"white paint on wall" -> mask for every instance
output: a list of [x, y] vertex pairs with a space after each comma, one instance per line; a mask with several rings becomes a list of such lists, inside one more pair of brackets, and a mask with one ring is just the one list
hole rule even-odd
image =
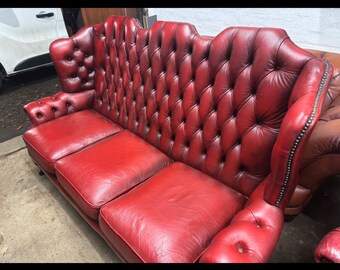
[[193, 24], [201, 35], [207, 35], [214, 36], [229, 26], [275, 27], [284, 29], [293, 42], [303, 48], [315, 49], [340, 53], [340, 8], [149, 8], [149, 16], [157, 15], [157, 20], [187, 22]]

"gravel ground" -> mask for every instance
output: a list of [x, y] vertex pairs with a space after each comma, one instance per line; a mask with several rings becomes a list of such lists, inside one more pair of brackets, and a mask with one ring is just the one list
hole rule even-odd
[[61, 91], [60, 84], [53, 66], [42, 68], [10, 77], [8, 81], [4, 81], [2, 88], [0, 91], [0, 143], [22, 134], [28, 129], [29, 124], [29, 120], [23, 109], [23, 106], [28, 103], [44, 97], [49, 96]]

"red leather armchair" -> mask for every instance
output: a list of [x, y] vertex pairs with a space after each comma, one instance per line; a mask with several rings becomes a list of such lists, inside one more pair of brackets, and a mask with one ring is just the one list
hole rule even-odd
[[340, 54], [312, 50], [308, 50], [313, 54], [327, 60], [333, 65], [334, 69], [329, 85], [324, 103], [323, 103], [321, 115], [310, 138], [303, 157], [298, 179], [298, 184], [290, 201], [285, 211], [285, 215], [297, 215], [303, 210], [310, 200], [315, 192], [329, 177], [340, 174], [340, 155], [339, 157], [340, 143], [339, 137], [340, 129]]
[[158, 21], [149, 29], [143, 29], [134, 18], [110, 16], [105, 23], [84, 28], [71, 38], [58, 40], [52, 43], [50, 50], [64, 93], [25, 106], [33, 125], [23, 136], [29, 153], [35, 162], [91, 226], [99, 233], [124, 261], [134, 262], [264, 262], [268, 260], [278, 241], [282, 229], [284, 211], [295, 189], [302, 158], [309, 137], [320, 116], [321, 108], [332, 72], [332, 65], [295, 46], [283, 29], [242, 27], [229, 27], [214, 38], [201, 37], [191, 24]]
[[317, 263], [318, 262], [327, 262], [340, 263], [340, 227], [338, 227], [333, 230], [323, 237], [319, 244], [315, 250], [314, 257]]

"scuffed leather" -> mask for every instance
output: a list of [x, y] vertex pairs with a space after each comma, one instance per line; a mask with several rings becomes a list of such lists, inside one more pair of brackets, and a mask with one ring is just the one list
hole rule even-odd
[[118, 132], [123, 129], [96, 112], [91, 110], [83, 110], [81, 111], [72, 113], [37, 126], [25, 132], [23, 136], [23, 139], [32, 158], [45, 170], [49, 173], [54, 174], [54, 164], [57, 160], [80, 150], [94, 143]]
[[259, 198], [250, 203], [233, 218], [230, 225], [217, 234], [208, 248], [203, 253], [199, 260], [200, 263], [262, 263], [268, 261], [279, 239], [283, 225], [283, 214], [281, 209], [267, 203], [263, 200]]
[[131, 132], [124, 130], [84, 150], [61, 159], [55, 164], [55, 169], [58, 180], [63, 187], [73, 199], [87, 215], [93, 219], [98, 219], [98, 215], [100, 207], [148, 178], [173, 162], [166, 155], [143, 140]]
[[93, 28], [89, 26], [88, 27], [84, 27], [71, 37], [59, 39], [51, 43], [49, 50], [50, 50], [50, 54], [59, 78], [62, 88], [64, 92], [70, 93], [94, 89], [94, 79], [95, 75], [94, 68], [93, 43]]
[[30, 103], [24, 106], [24, 109], [28, 116], [31, 122], [30, 128], [34, 127], [57, 118], [80, 110], [89, 109], [92, 105], [93, 100], [94, 96], [94, 90], [89, 90], [78, 93], [68, 93], [60, 92], [55, 95], [50, 97], [46, 97], [36, 101]]
[[327, 262], [340, 263], [340, 227], [338, 227], [333, 230], [323, 237], [316, 249], [314, 255], [316, 262]]
[[205, 174], [182, 163], [176, 162], [161, 171], [131, 191], [105, 205], [101, 208], [99, 222], [104, 234], [110, 241], [119, 237], [121, 242], [112, 242], [112, 244], [121, 243], [117, 248], [120, 253], [128, 254], [126, 246], [137, 254], [141, 261], [151, 263], [183, 263], [194, 262], [216, 234], [229, 223], [233, 216], [242, 208], [246, 198], [239, 193]]

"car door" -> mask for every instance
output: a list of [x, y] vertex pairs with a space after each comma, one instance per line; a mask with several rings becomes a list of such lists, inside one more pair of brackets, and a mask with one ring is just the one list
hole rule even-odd
[[68, 37], [62, 14], [60, 8], [0, 8], [0, 62], [8, 75], [17, 71], [25, 70], [37, 66], [43, 65], [50, 62], [49, 53], [49, 45], [56, 39], [62, 37]]

